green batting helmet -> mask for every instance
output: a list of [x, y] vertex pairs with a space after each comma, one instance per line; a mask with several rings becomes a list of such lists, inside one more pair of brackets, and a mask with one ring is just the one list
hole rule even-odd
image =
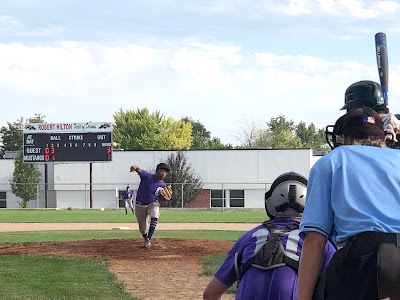
[[365, 80], [354, 83], [347, 88], [345, 94], [345, 103], [341, 110], [345, 109], [348, 111], [353, 108], [357, 106], [367, 106], [377, 111], [384, 110], [385, 106], [382, 92], [381, 87], [379, 84], [373, 81]]

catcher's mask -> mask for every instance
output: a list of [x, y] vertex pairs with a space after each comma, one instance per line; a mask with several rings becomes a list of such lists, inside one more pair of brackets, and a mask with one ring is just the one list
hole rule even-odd
[[271, 220], [277, 217], [300, 217], [304, 210], [306, 198], [307, 183], [307, 179], [298, 173], [293, 172], [289, 172], [278, 176], [272, 184], [270, 190], [265, 193], [265, 207], [267, 215], [269, 216]]
[[[343, 131], [347, 128], [345, 124], [350, 122], [346, 122], [345, 117], [349, 115], [354, 111], [358, 110], [362, 108], [363, 110], [371, 113], [375, 115], [375, 117], [380, 118], [377, 113], [370, 108], [365, 106], [357, 106], [352, 109], [346, 114], [342, 116], [336, 121], [335, 125], [330, 125], [326, 126], [325, 133], [326, 140], [328, 144], [332, 150], [342, 145], [343, 145], [342, 137]], [[386, 130], [386, 141], [387, 147], [391, 148], [395, 148], [394, 138], [392, 133]]]
[[328, 144], [332, 150], [337, 147], [343, 145], [341, 134], [342, 130], [342, 125], [345, 115], [343, 115], [336, 121], [335, 125], [327, 125], [325, 131], [325, 137]]

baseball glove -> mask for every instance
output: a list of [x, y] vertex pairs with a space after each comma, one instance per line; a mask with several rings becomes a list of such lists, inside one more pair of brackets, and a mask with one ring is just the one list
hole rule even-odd
[[160, 193], [164, 200], [168, 201], [171, 200], [172, 196], [172, 189], [171, 185], [169, 185], [167, 186], [162, 189], [161, 193]]

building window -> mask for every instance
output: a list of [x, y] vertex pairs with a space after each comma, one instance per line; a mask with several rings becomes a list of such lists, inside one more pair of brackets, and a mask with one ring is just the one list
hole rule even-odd
[[230, 190], [230, 207], [244, 207], [244, 190]]
[[224, 198], [224, 207], [226, 207], [226, 196], [225, 190], [223, 191], [224, 193], [224, 197], [222, 197], [223, 193], [222, 193], [222, 190], [211, 190], [211, 207], [222, 207], [222, 198]]
[[7, 199], [6, 195], [7, 196], [6, 192], [0, 191], [0, 208], [4, 208], [8, 207], [6, 205], [6, 197]]

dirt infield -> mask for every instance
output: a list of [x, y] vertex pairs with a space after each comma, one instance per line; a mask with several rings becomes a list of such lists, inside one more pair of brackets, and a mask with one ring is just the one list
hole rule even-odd
[[[229, 250], [234, 242], [181, 239], [159, 239], [155, 238], [150, 249], [143, 248], [143, 239], [120, 239], [94, 240], [67, 242], [53, 242], [34, 244], [8, 245], [0, 246], [0, 254], [22, 255], [20, 254], [105, 258], [110, 260], [110, 270], [132, 295], [143, 300], [186, 299], [201, 299], [203, 290], [211, 277], [197, 275], [202, 271], [201, 256]], [[137, 229], [135, 224], [108, 223], [104, 224], [94, 223], [64, 223], [60, 224], [22, 223], [0, 223], [1, 231], [17, 231], [50, 230], [77, 230], [84, 229], [101, 230], [122, 228]], [[208, 224], [186, 223], [175, 224], [161, 223], [157, 226], [157, 230], [178, 229], [187, 230], [200, 229], [247, 230], [255, 226], [249, 224], [212, 224], [212, 228], [208, 228]], [[222, 299], [234, 299], [234, 295], [224, 295]]]

